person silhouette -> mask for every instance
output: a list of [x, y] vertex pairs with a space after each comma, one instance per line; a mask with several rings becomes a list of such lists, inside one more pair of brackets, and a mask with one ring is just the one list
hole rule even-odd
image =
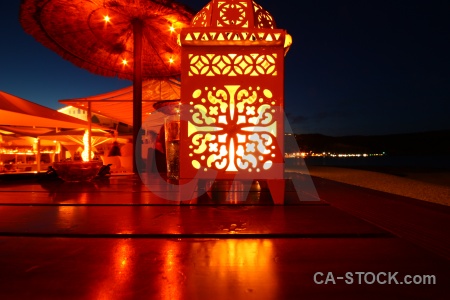
[[119, 144], [116, 140], [115, 142], [114, 140], [113, 145], [108, 154], [108, 156], [121, 156], [121, 151], [119, 145]]

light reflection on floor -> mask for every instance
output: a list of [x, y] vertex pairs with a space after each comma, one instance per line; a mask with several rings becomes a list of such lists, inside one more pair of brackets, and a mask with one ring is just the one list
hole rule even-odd
[[[225, 240], [161, 240], [147, 249], [137, 248], [139, 243], [132, 239], [118, 239], [112, 244], [102, 256], [97, 280], [90, 289], [90, 299], [112, 299], [119, 296], [124, 297], [132, 293], [136, 280], [142, 282], [138, 287], [142, 290], [133, 292], [148, 294], [150, 298], [157, 295], [157, 299], [182, 299], [184, 295], [216, 295], [216, 299], [222, 299], [226, 295], [227, 299], [239, 298], [244, 293], [251, 293], [255, 296], [266, 299], [275, 299], [278, 292], [278, 282], [275, 256], [272, 241], [253, 239], [237, 240], [233, 239]], [[148, 285], [141, 284], [148, 279]]]
[[131, 239], [118, 240], [114, 247], [110, 247], [110, 252], [104, 254], [110, 262], [107, 269], [102, 270], [102, 277], [97, 282], [97, 287], [92, 290], [93, 295], [89, 298], [103, 300], [112, 299], [118, 295], [125, 295], [131, 290], [130, 286], [134, 277], [134, 269], [136, 261], [134, 254], [134, 244]]

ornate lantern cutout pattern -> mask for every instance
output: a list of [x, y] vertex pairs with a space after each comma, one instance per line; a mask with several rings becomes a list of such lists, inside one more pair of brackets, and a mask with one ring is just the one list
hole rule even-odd
[[188, 122], [189, 154], [191, 158], [192, 166], [196, 169], [204, 168], [204, 172], [209, 168], [228, 172], [246, 171], [259, 173], [264, 170], [269, 170], [280, 154], [276, 144], [277, 122], [274, 117], [276, 110], [272, 107], [276, 104], [272, 99], [272, 94], [270, 90], [266, 89], [248, 87], [244, 88], [238, 85], [227, 85], [222, 88], [213, 87], [211, 91], [207, 86], [204, 90], [196, 89], [191, 97], [195, 100], [200, 100], [200, 105], [191, 100], [189, 113], [193, 115]]
[[[181, 140], [180, 155], [181, 162], [180, 178], [210, 178], [213, 173], [215, 179], [263, 179], [282, 180], [284, 171], [283, 159], [284, 119], [284, 61], [286, 34], [285, 30], [276, 29], [273, 17], [259, 5], [252, 1], [223, 0], [219, 1], [213, 0], [208, 4], [194, 17], [191, 26], [182, 30], [180, 36], [182, 58], [181, 117], [183, 124], [181, 128], [181, 135], [186, 138]], [[271, 183], [268, 181], [272, 193]]]

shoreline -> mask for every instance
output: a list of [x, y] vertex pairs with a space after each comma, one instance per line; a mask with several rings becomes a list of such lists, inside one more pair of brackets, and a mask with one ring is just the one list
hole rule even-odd
[[[407, 168], [394, 168], [360, 167], [354, 168], [350, 167], [322, 166], [307, 166], [308, 171], [310, 176], [318, 177], [357, 186], [371, 189], [394, 194], [443, 205], [450, 206], [450, 172], [445, 170], [434, 170]], [[291, 171], [305, 173], [305, 169], [298, 167], [287, 167], [285, 171]]]
[[[450, 171], [445, 169], [441, 170], [437, 169], [394, 167], [378, 167], [374, 166], [364, 167], [328, 166], [306, 165], [307, 169], [303, 166], [286, 166], [285, 172], [294, 172], [343, 183], [398, 195], [447, 206], [450, 206]], [[26, 173], [10, 173], [0, 174], [0, 184], [9, 184], [26, 180], [39, 180], [39, 174], [32, 172]]]

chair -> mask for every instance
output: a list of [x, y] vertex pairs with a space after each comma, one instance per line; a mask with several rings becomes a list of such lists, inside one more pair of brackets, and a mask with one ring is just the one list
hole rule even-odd
[[121, 171], [122, 168], [121, 163], [120, 156], [103, 156], [101, 157], [104, 165], [106, 165], [111, 164], [110, 169], [112, 173]]
[[7, 172], [15, 172], [16, 170], [15, 166], [11, 164], [8, 164], [4, 165], [4, 171]]

